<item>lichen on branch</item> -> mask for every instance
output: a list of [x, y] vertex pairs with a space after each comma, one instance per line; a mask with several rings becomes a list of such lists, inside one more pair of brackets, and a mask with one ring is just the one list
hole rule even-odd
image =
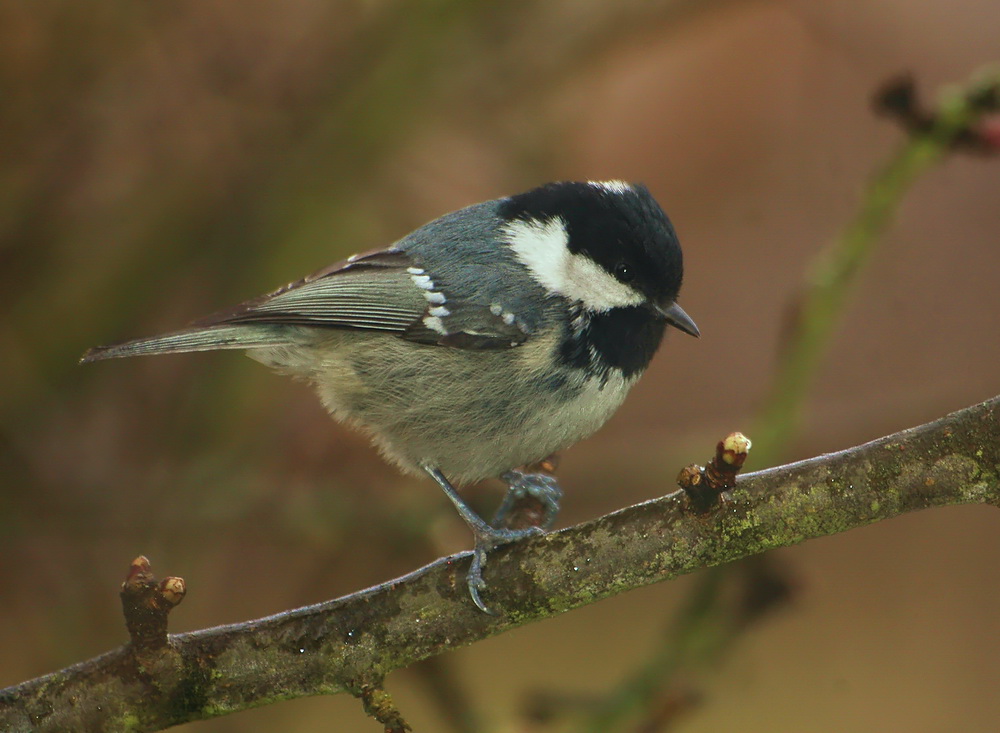
[[357, 690], [358, 680], [381, 679], [391, 671], [460, 646], [635, 588], [766, 551], [931, 507], [961, 504], [1000, 504], [1000, 396], [924, 425], [847, 450], [746, 475], [737, 480], [731, 499], [707, 516], [696, 516], [680, 491], [538, 538], [498, 548], [491, 557], [489, 582], [498, 617], [481, 614], [470, 602], [463, 582], [471, 553], [446, 557], [407, 575], [342, 598], [256, 620], [168, 637], [181, 663], [164, 671], [136, 675], [129, 645], [76, 666], [0, 691], [0, 730], [50, 731], [78, 729], [157, 730], [182, 722], [218, 716], [281, 699]]

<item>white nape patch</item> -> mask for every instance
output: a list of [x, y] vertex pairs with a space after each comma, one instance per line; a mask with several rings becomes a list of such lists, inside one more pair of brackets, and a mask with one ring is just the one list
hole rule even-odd
[[504, 233], [509, 244], [519, 261], [527, 267], [535, 279], [552, 294], [561, 295], [594, 311], [604, 311], [617, 307], [637, 306], [645, 302], [644, 296], [616, 278], [587, 256], [570, 252], [568, 248], [568, 234], [565, 223], [560, 217], [545, 221], [533, 219], [512, 221], [505, 226]]
[[620, 195], [624, 195], [633, 191], [631, 185], [626, 182], [619, 180], [611, 180], [609, 181], [587, 181], [590, 186]]

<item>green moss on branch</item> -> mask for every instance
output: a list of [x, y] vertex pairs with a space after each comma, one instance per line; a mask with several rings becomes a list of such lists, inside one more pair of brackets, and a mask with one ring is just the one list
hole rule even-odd
[[630, 589], [777, 548], [935, 506], [970, 504], [1000, 505], [1000, 397], [934, 421], [851, 449], [741, 477], [730, 501], [708, 517], [691, 515], [678, 492], [536, 539], [500, 548], [490, 557], [490, 605], [501, 612], [497, 618], [480, 613], [469, 601], [464, 582], [470, 554], [447, 557], [393, 581], [332, 601], [248, 622], [169, 637], [169, 643], [185, 662], [181, 670], [172, 669], [168, 680], [138, 674], [128, 646], [65, 670], [0, 691], [0, 729], [14, 731], [89, 729], [156, 730], [186, 721], [217, 716], [283, 699], [356, 690], [360, 681], [379, 679], [394, 669]]

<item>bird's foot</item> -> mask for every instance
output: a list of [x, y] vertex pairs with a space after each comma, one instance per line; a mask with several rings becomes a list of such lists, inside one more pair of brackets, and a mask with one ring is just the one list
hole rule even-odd
[[[525, 474], [513, 470], [502, 477], [508, 484], [508, 491], [492, 526], [479, 517], [464, 501], [444, 475], [437, 469], [431, 466], [424, 466], [424, 470], [439, 484], [473, 533], [475, 542], [472, 562], [467, 577], [467, 582], [471, 598], [480, 610], [490, 615], [497, 615], [482, 601], [481, 594], [487, 586], [482, 574], [489, 552], [502, 545], [543, 534], [552, 523], [558, 511], [558, 502], [562, 492], [553, 478], [543, 474]], [[536, 498], [543, 505], [543, 517], [539, 525], [513, 529], [500, 526], [517, 506], [518, 500], [527, 496]]]
[[542, 511], [540, 521], [532, 523], [546, 530], [551, 528], [559, 512], [562, 492], [555, 477], [542, 473], [525, 473], [518, 471], [509, 471], [501, 477], [508, 485], [507, 492], [491, 523], [493, 527], [499, 528], [507, 525], [515, 509], [521, 505], [523, 499], [527, 497], [535, 499], [540, 505]]
[[487, 586], [482, 574], [489, 552], [502, 545], [545, 534], [545, 530], [539, 527], [529, 527], [522, 529], [500, 529], [483, 524], [482, 527], [472, 526], [475, 542], [473, 557], [467, 577], [467, 585], [473, 601], [480, 610], [489, 615], [498, 615], [492, 610], [482, 601], [481, 594]]

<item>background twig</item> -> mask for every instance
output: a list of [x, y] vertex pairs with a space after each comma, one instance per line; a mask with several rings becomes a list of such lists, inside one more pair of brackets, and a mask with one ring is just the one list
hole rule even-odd
[[[983, 117], [1000, 110], [1000, 72], [982, 72], [965, 86], [947, 91], [934, 113], [922, 113], [923, 125], [906, 125], [911, 134], [896, 153], [870, 181], [862, 197], [860, 210], [841, 235], [816, 257], [811, 266], [807, 284], [794, 313], [790, 331], [773, 380], [771, 394], [751, 434], [756, 444], [754, 455], [757, 465], [770, 465], [793, 436], [803, 399], [830, 342], [830, 338], [839, 321], [852, 285], [875, 250], [880, 238], [906, 193], [922, 174], [956, 148], [967, 148], [975, 127]], [[884, 105], [889, 90], [882, 89], [875, 103]], [[908, 96], [912, 103], [912, 85]]]
[[[815, 258], [809, 269], [809, 279], [795, 308], [794, 321], [786, 340], [771, 391], [761, 411], [753, 434], [756, 445], [753, 454], [758, 465], [774, 465], [793, 443], [800, 410], [847, 305], [852, 286], [877, 247], [880, 238], [913, 183], [952, 150], [997, 153], [998, 145], [979, 128], [982, 120], [1000, 109], [1000, 78], [994, 73], [982, 73], [963, 87], [951, 90], [941, 101], [939, 108], [925, 108], [918, 102], [915, 81], [909, 76], [891, 80], [876, 93], [875, 110], [894, 117], [909, 134], [906, 141], [871, 181], [861, 201], [860, 210], [844, 232]], [[698, 586], [688, 608], [659, 640], [651, 655], [595, 708], [582, 724], [587, 730], [611, 731], [645, 707], [651, 713], [685, 669], [719, 656], [727, 644], [734, 643], [743, 627], [721, 621], [727, 600], [722, 593], [722, 570]], [[688, 651], [691, 639], [702, 634], [701, 624], [709, 617], [718, 623], [715, 647], [700, 660]], [[745, 583], [759, 580], [762, 574], [777, 578], [774, 572], [766, 570], [767, 559], [757, 559], [753, 564], [731, 566], [727, 575], [743, 574]], [[693, 501], [699, 501], [698, 486], [687, 489]], [[706, 500], [711, 504], [716, 496], [708, 491]], [[689, 707], [698, 697], [688, 696]], [[660, 720], [661, 730], [669, 723]]]

